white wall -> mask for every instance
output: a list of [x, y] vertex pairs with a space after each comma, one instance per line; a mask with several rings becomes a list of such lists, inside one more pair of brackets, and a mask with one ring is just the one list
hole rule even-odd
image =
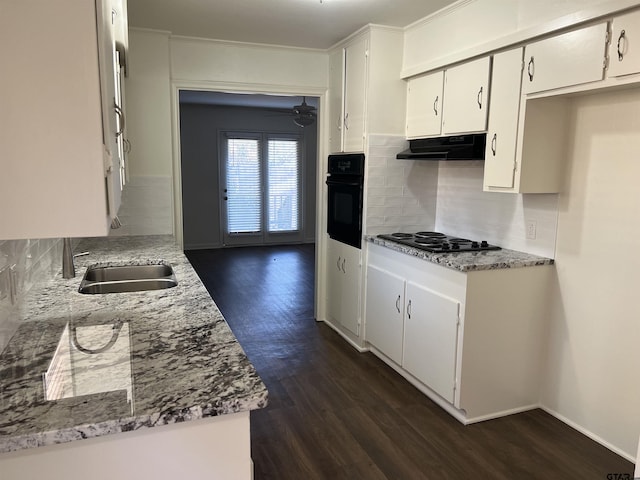
[[623, 452], [630, 458], [634, 458], [640, 431], [640, 384], [637, 380], [640, 374], [640, 305], [637, 300], [640, 283], [640, 257], [638, 239], [640, 235], [640, 162], [637, 155], [640, 147], [640, 89], [602, 94], [575, 99], [572, 110], [571, 152], [568, 159], [568, 178], [564, 190], [560, 195], [556, 258], [557, 286], [552, 304], [546, 384], [542, 398], [543, 405], [582, 429], [592, 433], [615, 449]]
[[211, 83], [216, 88], [224, 84], [230, 89], [237, 87], [239, 91], [245, 91], [248, 86], [252, 87], [254, 93], [265, 91], [270, 92], [275, 90], [287, 93], [297, 93], [302, 89], [313, 87], [325, 90], [328, 84], [328, 57], [326, 52], [318, 50], [278, 47], [182, 37], [171, 37], [171, 73], [173, 82], [197, 82], [201, 84]]

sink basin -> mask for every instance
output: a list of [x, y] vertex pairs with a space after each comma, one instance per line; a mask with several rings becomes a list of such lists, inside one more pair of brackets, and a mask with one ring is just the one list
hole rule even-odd
[[157, 290], [175, 287], [178, 283], [173, 270], [171, 266], [166, 264], [152, 264], [150, 265], [93, 266], [87, 269], [79, 288], [79, 292], [85, 294], [101, 294]]

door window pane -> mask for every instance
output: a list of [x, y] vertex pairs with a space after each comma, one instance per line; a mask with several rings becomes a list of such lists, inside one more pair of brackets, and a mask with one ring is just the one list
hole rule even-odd
[[299, 220], [299, 178], [300, 174], [299, 145], [298, 140], [268, 139], [267, 179], [268, 197], [268, 232], [277, 232], [297, 231]]
[[249, 233], [261, 231], [261, 187], [259, 141], [255, 139], [247, 139], [229, 138], [227, 145], [226, 174], [226, 185], [227, 227], [229, 233]]

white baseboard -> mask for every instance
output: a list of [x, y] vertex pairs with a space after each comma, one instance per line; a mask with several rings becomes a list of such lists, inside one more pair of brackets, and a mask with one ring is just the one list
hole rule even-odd
[[599, 436], [587, 429], [581, 426], [557, 412], [541, 404], [540, 408], [551, 415], [584, 435], [631, 462], [635, 463], [636, 460], [632, 454], [626, 452], [606, 441]]

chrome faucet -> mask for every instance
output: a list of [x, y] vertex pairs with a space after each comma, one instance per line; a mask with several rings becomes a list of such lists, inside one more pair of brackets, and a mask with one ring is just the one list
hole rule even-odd
[[66, 279], [75, 278], [75, 272], [74, 257], [88, 255], [89, 252], [85, 252], [74, 255], [72, 249], [71, 243], [71, 239], [67, 237], [63, 239], [62, 269], [63, 278]]

